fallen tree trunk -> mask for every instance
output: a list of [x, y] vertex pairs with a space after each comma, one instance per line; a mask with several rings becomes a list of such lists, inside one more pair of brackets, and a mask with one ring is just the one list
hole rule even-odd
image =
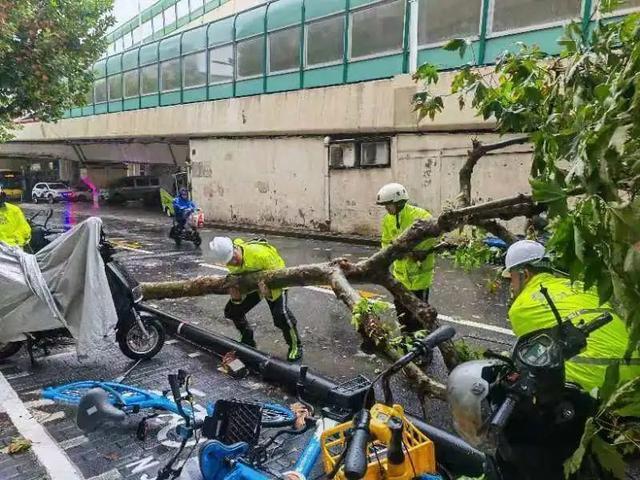
[[[345, 259], [339, 259], [324, 263], [304, 265], [276, 270], [237, 275], [200, 277], [192, 280], [166, 282], [142, 283], [143, 296], [147, 299], [179, 298], [213, 294], [227, 294], [230, 287], [236, 287], [245, 293], [257, 290], [260, 282], [271, 288], [281, 288], [311, 285], [331, 285], [338, 297], [352, 312], [360, 297], [350, 283], [373, 283], [383, 286], [422, 323], [429, 332], [438, 326], [437, 311], [431, 306], [419, 300], [389, 274], [390, 267], [394, 261], [412, 253], [418, 244], [427, 238], [436, 238], [465, 224], [489, 221], [496, 218], [508, 219], [523, 215], [533, 215], [538, 209], [529, 195], [520, 195], [512, 197], [444, 212], [436, 219], [418, 220], [390, 245], [362, 261], [353, 263]], [[454, 368], [459, 361], [452, 341], [439, 346], [448, 369]], [[433, 395], [438, 387], [430, 384], [431, 380], [420, 379], [416, 371], [412, 374], [423, 390]], [[364, 335], [379, 343], [380, 338], [371, 337], [372, 329], [364, 329]], [[380, 351], [393, 359], [394, 354], [384, 347]], [[373, 325], [379, 324], [376, 319], [369, 319]]]

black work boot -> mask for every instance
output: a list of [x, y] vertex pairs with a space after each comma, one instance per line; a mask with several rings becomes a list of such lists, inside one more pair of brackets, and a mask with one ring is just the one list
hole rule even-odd
[[256, 343], [254, 339], [254, 334], [252, 330], [244, 330], [242, 331], [241, 332], [241, 337], [240, 341], [241, 343], [253, 348], [256, 348]]

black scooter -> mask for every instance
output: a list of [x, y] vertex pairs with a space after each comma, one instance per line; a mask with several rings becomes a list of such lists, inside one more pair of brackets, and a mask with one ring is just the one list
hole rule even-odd
[[[188, 241], [193, 243], [195, 247], [199, 247], [201, 245], [202, 241], [200, 234], [199, 234], [197, 225], [193, 224], [192, 223], [191, 228], [188, 229], [179, 225], [175, 215], [171, 218], [173, 219], [173, 224], [169, 232], [169, 238], [173, 239], [176, 245], [176, 246], [180, 246], [183, 241]], [[195, 215], [198, 211], [191, 213]]]
[[[98, 247], [105, 266], [105, 271], [117, 314], [116, 339], [121, 350], [126, 356], [134, 360], [153, 358], [162, 349], [165, 339], [165, 331], [160, 321], [151, 313], [140, 308], [143, 298], [139, 284], [118, 261], [114, 259], [115, 248], [106, 238], [102, 230]], [[26, 341], [0, 343], [0, 360], [16, 354], [25, 343], [33, 364], [35, 360], [33, 353], [34, 347], [42, 350], [48, 355], [48, 348], [59, 343], [61, 338], [70, 338], [71, 334], [66, 328], [25, 333]], [[47, 224], [53, 213], [51, 210], [43, 225], [32, 224], [32, 238], [28, 249], [35, 253], [51, 242], [53, 236], [64, 233], [63, 230], [48, 228]], [[35, 214], [30, 220], [32, 222], [39, 215]]]

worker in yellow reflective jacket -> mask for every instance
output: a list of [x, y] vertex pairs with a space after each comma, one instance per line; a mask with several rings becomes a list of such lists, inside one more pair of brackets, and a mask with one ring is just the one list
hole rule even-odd
[[[431, 214], [426, 210], [416, 206], [408, 204], [409, 197], [405, 187], [397, 183], [390, 183], [382, 187], [377, 194], [376, 203], [385, 207], [387, 213], [383, 218], [381, 228], [382, 235], [381, 242], [383, 248], [388, 246], [417, 220], [430, 218]], [[435, 262], [435, 253], [426, 255], [422, 252], [431, 248], [436, 244], [436, 239], [431, 238], [421, 242], [407, 257], [394, 261], [392, 270], [393, 276], [417, 297], [428, 303], [430, 287], [433, 281]], [[411, 334], [424, 328], [418, 320], [399, 302], [395, 302], [398, 319], [405, 333]]]
[[550, 328], [558, 324], [554, 315], [540, 288], [546, 288], [561, 317], [576, 324], [582, 321], [588, 323], [606, 311], [612, 314], [613, 320], [589, 335], [586, 349], [577, 356], [565, 362], [566, 380], [580, 385], [584, 390], [589, 391], [603, 384], [607, 367], [616, 362], [620, 364], [620, 382], [628, 381], [640, 375], [640, 355], [637, 351], [628, 362], [623, 358], [628, 347], [629, 335], [625, 322], [616, 314], [609, 303], [600, 304], [597, 290], [593, 288], [585, 291], [583, 282], [572, 282], [567, 278], [553, 272], [545, 255], [545, 247], [539, 243], [529, 240], [514, 242], [508, 249], [505, 262], [505, 276], [511, 279], [511, 285], [514, 301], [509, 311], [509, 317], [514, 333], [519, 337], [538, 330]]
[[[247, 320], [246, 314], [258, 304], [263, 297], [268, 303], [275, 326], [281, 330], [288, 347], [287, 359], [292, 362], [302, 358], [302, 344], [297, 329], [297, 320], [287, 306], [287, 291], [282, 289], [269, 289], [266, 285], [261, 284], [258, 291], [252, 291], [243, 297], [237, 288], [233, 288], [229, 291], [231, 298], [224, 310], [225, 318], [231, 319], [241, 334], [241, 342], [251, 347], [255, 347], [254, 333]], [[270, 270], [285, 268], [285, 263], [276, 248], [265, 240], [261, 239], [246, 241], [239, 239], [232, 240], [227, 237], [215, 237], [209, 245], [215, 262], [226, 264], [231, 274], [240, 274]]]
[[18, 246], [23, 247], [30, 242], [31, 235], [31, 229], [21, 209], [17, 206], [6, 202], [6, 192], [0, 192], [0, 242], [4, 243], [10, 246]]

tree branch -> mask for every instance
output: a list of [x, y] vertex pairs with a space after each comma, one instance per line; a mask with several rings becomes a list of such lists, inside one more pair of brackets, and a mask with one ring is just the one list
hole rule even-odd
[[467, 152], [467, 158], [459, 173], [459, 184], [460, 188], [459, 205], [465, 207], [471, 205], [471, 180], [474, 169], [480, 159], [489, 152], [509, 147], [514, 145], [523, 144], [529, 141], [529, 136], [521, 136], [489, 144], [484, 144], [476, 139], [472, 139], [472, 149]]

